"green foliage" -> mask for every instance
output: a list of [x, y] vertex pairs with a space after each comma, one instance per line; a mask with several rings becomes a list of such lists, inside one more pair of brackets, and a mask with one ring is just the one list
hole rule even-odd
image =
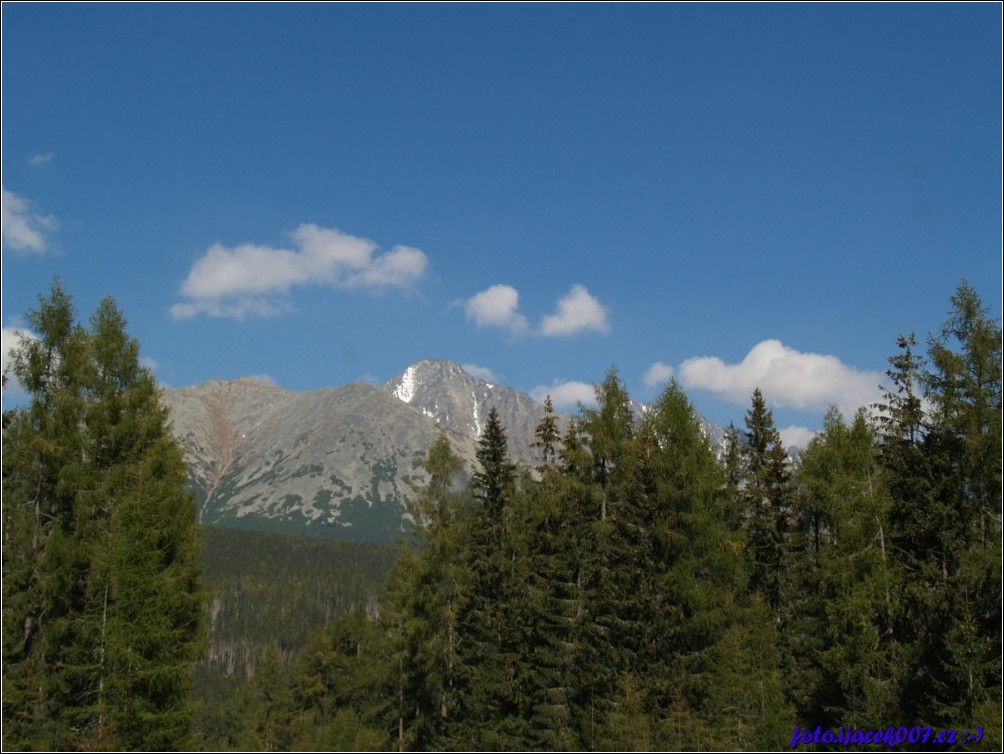
[[92, 317], [89, 330], [77, 325], [70, 299], [57, 281], [27, 320], [40, 339], [24, 341], [14, 355], [13, 370], [32, 400], [4, 430], [4, 741], [14, 748], [184, 748], [191, 739], [190, 669], [201, 648], [203, 593], [199, 585], [198, 550], [194, 497], [186, 488], [187, 474], [180, 448], [172, 437], [153, 377], [138, 362], [139, 345], [125, 333], [125, 321], [112, 299], [105, 299]]
[[750, 588], [757, 592], [771, 609], [779, 613], [785, 595], [784, 572], [785, 556], [792, 513], [789, 480], [788, 459], [772, 415], [759, 388], [753, 392], [751, 407], [746, 415], [746, 430], [742, 456], [742, 468], [740, 500], [743, 514], [747, 522], [750, 563]]
[[545, 415], [535, 429], [535, 439], [532, 445], [539, 452], [540, 464], [541, 469], [553, 468], [557, 464], [561, 440], [557, 417], [550, 395], [545, 399]]
[[[930, 339], [927, 364], [911, 357], [912, 340], [900, 339], [907, 352], [892, 361], [890, 375], [899, 389], [886, 407], [884, 468], [891, 492], [890, 539], [903, 567], [910, 575], [896, 607], [895, 632], [909, 647], [899, 703], [918, 718], [945, 725], [951, 719], [970, 718], [994, 699], [999, 706], [1001, 619], [1001, 334], [971, 287], [962, 282], [951, 299], [952, 308], [943, 329]], [[919, 384], [930, 409], [919, 422], [912, 387]]]
[[[409, 505], [415, 531], [393, 552], [369, 545], [290, 539], [208, 529], [202, 562], [211, 593], [209, 651], [201, 664], [201, 744], [207, 748], [345, 750], [773, 749], [790, 746], [791, 730], [902, 723], [985, 730], [984, 747], [999, 746], [1001, 658], [1001, 334], [964, 283], [954, 295], [948, 320], [921, 358], [911, 335], [891, 360], [886, 404], [875, 419], [862, 409], [849, 422], [834, 409], [796, 463], [787, 457], [763, 395], [755, 390], [743, 433], [731, 427], [723, 459], [716, 458], [681, 387], [672, 381], [639, 421], [615, 369], [596, 387], [597, 407], [570, 421], [562, 437], [550, 405], [535, 432], [536, 470], [516, 468], [497, 411], [490, 411], [469, 485], [445, 432], [421, 463], [430, 480]], [[110, 307], [84, 331], [55, 292], [42, 315], [50, 329], [17, 363], [18, 378], [40, 391], [38, 403], [5, 418], [4, 534], [19, 546], [4, 549], [4, 742], [16, 747], [166, 747], [185, 738], [190, 710], [166, 703], [185, 691], [180, 674], [199, 623], [182, 621], [199, 603], [192, 544], [182, 523], [190, 499], [175, 492], [176, 459], [165, 444], [135, 353]], [[169, 668], [157, 667], [165, 645], [177, 647]], [[130, 719], [118, 704], [125, 697], [138, 713]]]
[[791, 672], [799, 709], [806, 721], [813, 718], [830, 724], [867, 726], [878, 714], [892, 720], [896, 710], [895, 685], [900, 651], [893, 632], [892, 608], [902, 576], [888, 545], [888, 493], [878, 472], [879, 444], [865, 411], [859, 411], [850, 427], [835, 408], [826, 415], [824, 429], [802, 454], [796, 481], [800, 492], [800, 518], [801, 556], [795, 563], [799, 578], [795, 600], [786, 616]]

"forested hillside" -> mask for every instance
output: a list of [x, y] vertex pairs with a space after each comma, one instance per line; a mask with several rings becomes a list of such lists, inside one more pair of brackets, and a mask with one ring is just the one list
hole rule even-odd
[[378, 618], [361, 608], [318, 631], [287, 671], [275, 651], [245, 691], [242, 724], [212, 745], [269, 749], [784, 749], [834, 740], [869, 751], [879, 729], [883, 746], [943, 748], [953, 740], [975, 750], [1001, 747], [1001, 334], [971, 289], [962, 284], [953, 296], [950, 318], [921, 355], [912, 336], [903, 336], [891, 363], [885, 403], [847, 418], [832, 409], [823, 430], [795, 463], [788, 458], [762, 394], [754, 392], [742, 429], [730, 428], [731, 448], [723, 464], [715, 460], [683, 390], [672, 382], [640, 424], [633, 419], [623, 384], [614, 369], [597, 388], [598, 409], [585, 411], [561, 434], [551, 410], [536, 428], [536, 470], [516, 467], [498, 413], [490, 412], [477, 451], [478, 468], [465, 490], [452, 484], [461, 467], [444, 435], [424, 461], [431, 482], [415, 502], [419, 544], [403, 550], [386, 583]]
[[301, 538], [236, 529], [202, 527], [202, 580], [208, 594], [207, 647], [195, 668], [195, 692], [199, 711], [197, 724], [206, 739], [213, 740], [226, 736], [233, 726], [234, 705], [239, 702], [239, 696], [272, 651], [279, 663], [287, 668], [301, 652], [315, 631], [336, 619], [359, 610], [373, 620], [379, 616], [379, 591], [396, 557], [396, 549], [386, 545]]
[[75, 325], [70, 301], [57, 286], [31, 321], [43, 337], [21, 347], [16, 374], [33, 394], [31, 406], [4, 416], [4, 748], [271, 750], [772, 750], [794, 746], [875, 750], [874, 731], [881, 731], [881, 747], [997, 750], [1002, 746], [1001, 661], [1001, 331], [969, 285], [955, 290], [946, 324], [921, 347], [912, 333], [897, 339], [883, 402], [846, 417], [832, 408], [820, 433], [794, 461], [786, 452], [764, 395], [754, 390], [741, 427], [730, 426], [724, 455], [713, 451], [690, 400], [674, 381], [640, 418], [615, 367], [596, 388], [596, 406], [560, 423], [549, 399], [532, 436], [532, 466], [517, 464], [498, 411], [488, 411], [471, 471], [443, 431], [420, 461], [427, 480], [410, 502], [414, 533], [395, 548], [203, 528], [200, 559], [195, 503], [153, 386], [113, 302], [103, 303], [88, 329]]

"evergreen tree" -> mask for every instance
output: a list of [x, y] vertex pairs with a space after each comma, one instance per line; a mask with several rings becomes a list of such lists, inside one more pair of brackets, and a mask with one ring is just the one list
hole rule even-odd
[[900, 353], [890, 359], [892, 388], [885, 391], [886, 404], [882, 406], [882, 468], [890, 496], [889, 517], [890, 549], [904, 573], [903, 584], [893, 602], [894, 634], [902, 654], [898, 705], [902, 715], [934, 725], [951, 725], [950, 720], [962, 718], [996, 721], [983, 726], [999, 740], [1001, 607], [1001, 333], [999, 325], [989, 318], [975, 291], [963, 282], [951, 298], [952, 309], [942, 330], [930, 339], [927, 360], [915, 354], [916, 340], [913, 336], [899, 338]]
[[[393, 659], [397, 659], [389, 647], [383, 624], [370, 618], [360, 604], [352, 613], [341, 616], [314, 634], [287, 677], [276, 664], [271, 671], [274, 681], [267, 674], [260, 685], [256, 674], [255, 682], [263, 699], [268, 698], [274, 730], [271, 738], [284, 749], [357, 751], [387, 748], [390, 716], [396, 707]], [[256, 716], [259, 739], [264, 734], [263, 712]]]
[[484, 514], [487, 526], [498, 545], [507, 526], [505, 519], [507, 504], [511, 499], [516, 478], [516, 467], [508, 457], [508, 441], [496, 408], [492, 407], [489, 412], [486, 425], [479, 440], [476, 456], [479, 465], [472, 476], [472, 488], [475, 498]]
[[724, 750], [776, 750], [782, 747], [781, 742], [790, 741], [794, 711], [785, 698], [785, 675], [782, 668], [773, 612], [763, 604], [759, 594], [753, 594], [751, 603], [742, 610], [737, 620], [732, 621], [710, 652], [710, 663], [714, 669], [709, 681], [705, 714], [708, 724], [700, 748]]
[[[743, 579], [742, 532], [727, 528], [730, 493], [724, 481], [724, 474], [705, 438], [693, 407], [678, 384], [672, 380], [647, 413], [641, 429], [639, 467], [644, 486], [642, 511], [649, 515], [636, 523], [650, 533], [650, 555], [637, 592], [644, 597], [636, 674], [652, 717], [660, 721], [658, 747], [676, 749], [698, 745], [703, 724], [704, 700], [711, 691], [707, 680], [714, 671], [709, 662], [710, 653], [731, 622], [741, 619], [737, 605]], [[666, 720], [672, 709], [676, 721]]]
[[779, 615], [784, 593], [784, 568], [787, 533], [790, 525], [791, 507], [788, 464], [787, 455], [775, 425], [772, 412], [768, 408], [761, 392], [758, 387], [753, 393], [751, 406], [746, 416], [746, 441], [744, 445], [744, 471], [741, 500], [749, 534], [748, 543], [750, 558], [750, 587], [761, 594], [766, 604]]
[[878, 715], [891, 720], [897, 713], [896, 689], [900, 651], [893, 633], [893, 610], [901, 578], [888, 544], [888, 496], [878, 472], [878, 447], [876, 435], [864, 409], [860, 410], [849, 427], [835, 408], [827, 413], [823, 430], [801, 454], [797, 478], [803, 522], [799, 532], [807, 539], [802, 558], [796, 562], [799, 590], [788, 619], [789, 634], [798, 634], [786, 644], [793, 649], [790, 677], [803, 723], [865, 726]]
[[[933, 480], [929, 511], [935, 515], [936, 530], [926, 557], [926, 574], [938, 603], [927, 607], [924, 644], [936, 659], [928, 669], [933, 682], [925, 704], [929, 715], [938, 722], [990, 713], [999, 719], [1001, 663], [1001, 477], [1002, 452], [1001, 373], [1001, 329], [990, 317], [973, 288], [963, 281], [951, 298], [952, 308], [947, 321], [928, 346], [930, 368], [923, 376], [923, 384], [931, 409], [930, 424], [921, 446]], [[915, 548], [915, 542], [903, 541], [911, 561], [923, 561], [926, 555]]]
[[5, 748], [69, 749], [76, 744], [74, 731], [87, 722], [88, 711], [81, 716], [77, 693], [90, 691], [86, 683], [81, 690], [66, 671], [71, 643], [68, 634], [81, 610], [82, 591], [77, 564], [87, 559], [77, 551], [72, 537], [76, 491], [86, 447], [83, 428], [89, 373], [86, 332], [76, 322], [76, 315], [70, 297], [56, 280], [47, 297], [39, 296], [39, 307], [25, 316], [37, 339], [23, 340], [13, 356], [11, 370], [32, 401], [17, 411], [3, 436], [3, 666], [4, 670], [3, 731]]
[[593, 479], [602, 492], [599, 514], [600, 521], [607, 521], [611, 505], [616, 506], [630, 494], [631, 456], [635, 431], [628, 393], [615, 368], [610, 367], [604, 380], [595, 389], [598, 409], [585, 409], [582, 428], [587, 436], [593, 462]]
[[531, 446], [538, 450], [540, 457], [540, 469], [555, 468], [560, 452], [560, 445], [561, 439], [557, 416], [550, 395], [546, 395], [544, 416], [535, 429], [535, 439]]
[[469, 575], [464, 561], [466, 526], [459, 509], [461, 496], [454, 490], [455, 479], [463, 467], [463, 462], [454, 452], [445, 432], [441, 432], [422, 465], [429, 475], [428, 485], [419, 491], [415, 512], [424, 525], [418, 529], [418, 549], [402, 548], [398, 562], [387, 581], [382, 621], [388, 632], [397, 681], [396, 698], [397, 718], [394, 726], [399, 746], [437, 748], [455, 714], [454, 679], [457, 650], [457, 621], [458, 607], [466, 591]]
[[586, 748], [599, 747], [599, 738], [623, 673], [635, 671], [639, 632], [639, 612], [641, 595], [636, 587], [645, 570], [650, 551], [646, 542], [647, 532], [638, 526], [641, 502], [636, 457], [636, 431], [628, 393], [615, 368], [611, 367], [602, 382], [595, 387], [597, 409], [583, 409], [580, 427], [586, 452], [577, 453], [576, 464], [591, 460], [591, 467], [583, 469], [585, 487], [578, 498], [588, 521], [580, 576], [584, 616], [580, 623], [584, 636], [581, 660], [584, 669], [579, 703], [588, 722]]
[[[170, 433], [154, 379], [138, 362], [138, 344], [125, 333], [125, 320], [111, 299], [102, 302], [87, 331], [75, 324], [71, 301], [57, 282], [28, 319], [40, 340], [24, 342], [14, 357], [14, 370], [32, 401], [5, 433], [4, 512], [4, 656], [5, 660], [4, 735], [12, 745], [57, 748], [184, 748], [191, 732], [190, 666], [199, 652], [203, 603], [198, 581], [195, 505], [180, 449]], [[7, 462], [16, 458], [20, 469], [8, 475]]]
[[292, 716], [293, 700], [288, 673], [282, 664], [278, 646], [273, 642], [267, 646], [263, 662], [256, 670], [253, 678], [237, 701], [237, 714], [240, 724], [233, 744], [238, 750], [273, 751], [282, 751], [288, 748], [292, 740]]
[[529, 703], [523, 681], [527, 670], [527, 659], [524, 653], [528, 620], [527, 606], [519, 590], [524, 580], [528, 560], [525, 556], [526, 539], [519, 536], [522, 526], [517, 498], [517, 469], [508, 456], [508, 440], [495, 407], [490, 410], [476, 453], [478, 464], [472, 477], [471, 487], [475, 505], [471, 523], [467, 566], [470, 574], [469, 589], [458, 616], [458, 648], [457, 699], [461, 719], [459, 725], [451, 726], [450, 744], [469, 748], [516, 749], [527, 748]]

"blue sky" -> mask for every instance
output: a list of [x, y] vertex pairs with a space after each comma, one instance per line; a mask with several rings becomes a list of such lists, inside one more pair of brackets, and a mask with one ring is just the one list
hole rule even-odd
[[671, 374], [680, 380], [698, 409], [714, 421], [741, 423], [754, 385], [762, 385], [788, 438], [819, 427], [826, 404], [852, 408], [873, 399], [898, 335], [915, 330], [922, 341], [944, 321], [955, 284], [966, 277], [998, 318], [1001, 306], [1001, 5], [935, 5], [146, 5], [2, 5], [3, 348], [57, 273], [86, 319], [104, 294], [116, 297], [158, 378], [170, 387], [257, 374], [296, 391], [365, 380], [383, 382], [422, 356], [450, 358], [500, 382], [574, 403], [615, 364], [633, 396], [649, 401]]

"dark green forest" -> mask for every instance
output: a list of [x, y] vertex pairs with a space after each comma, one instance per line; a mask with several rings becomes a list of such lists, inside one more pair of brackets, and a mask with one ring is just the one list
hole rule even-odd
[[[190, 748], [236, 750], [768, 750], [792, 748], [794, 731], [917, 730], [896, 749], [935, 748], [999, 750], [1002, 744], [1001, 329], [965, 282], [951, 295], [946, 322], [920, 346], [912, 333], [893, 340], [884, 401], [847, 418], [831, 408], [822, 430], [795, 460], [788, 456], [763, 395], [755, 390], [741, 425], [729, 427], [727, 453], [716, 457], [682, 388], [672, 381], [639, 421], [615, 367], [596, 388], [596, 408], [583, 408], [564, 430], [550, 404], [536, 431], [534, 468], [515, 465], [498, 413], [490, 413], [470, 475], [443, 434], [423, 460], [430, 481], [411, 500], [416, 531], [394, 550], [195, 528], [192, 494], [174, 485], [185, 474], [176, 445], [167, 441], [148, 375], [103, 366], [130, 363], [119, 318], [108, 304], [89, 330], [64, 327], [49, 339], [50, 296], [30, 324], [44, 337], [17, 361], [17, 377], [33, 397], [30, 407], [4, 417], [4, 748]], [[798, 743], [800, 748], [875, 750], [875, 743], [848, 746]], [[958, 731], [958, 748], [933, 740], [941, 730]], [[143, 496], [175, 503], [143, 507]], [[981, 730], [979, 743], [961, 737]]]

